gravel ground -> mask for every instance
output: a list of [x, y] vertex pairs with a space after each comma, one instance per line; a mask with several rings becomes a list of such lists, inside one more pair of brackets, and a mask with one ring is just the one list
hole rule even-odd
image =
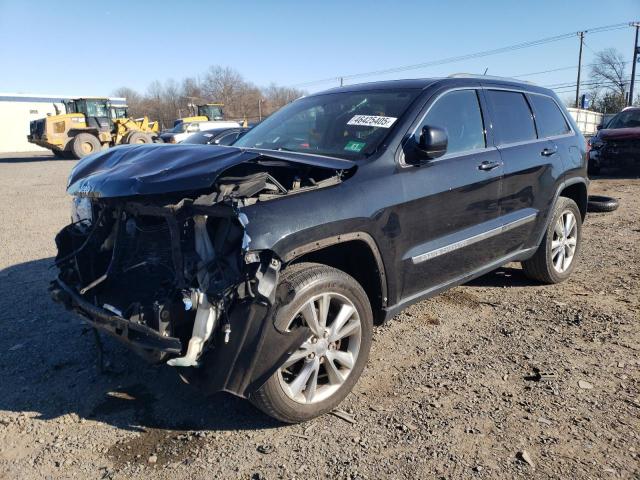
[[0, 478], [257, 478], [640, 478], [640, 249], [640, 180], [636, 177], [598, 178], [592, 184], [592, 191], [621, 199], [621, 207], [612, 214], [590, 214], [584, 229], [585, 243], [579, 268], [568, 282], [555, 286], [539, 286], [525, 279], [518, 265], [506, 266], [467, 285], [411, 307], [387, 325], [376, 329], [370, 363], [357, 387], [342, 405], [348, 416], [327, 415], [301, 425], [283, 426], [256, 411], [249, 403], [225, 394], [204, 398], [180, 380], [169, 367], [150, 367], [112, 340], [105, 341], [109, 373], [99, 374], [95, 362], [96, 349], [92, 333], [80, 320], [49, 300], [46, 287], [52, 276], [53, 236], [67, 222], [69, 200], [64, 192], [67, 174], [75, 162], [44, 156], [0, 156], [0, 468]]

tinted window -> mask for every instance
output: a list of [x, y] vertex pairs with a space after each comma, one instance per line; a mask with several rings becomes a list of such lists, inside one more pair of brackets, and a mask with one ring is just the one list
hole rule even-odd
[[239, 136], [239, 132], [234, 132], [229, 134], [225, 135], [218, 139], [218, 144], [227, 146], [232, 144], [238, 137]]
[[[423, 125], [442, 128], [446, 130], [448, 137], [447, 153], [454, 153], [482, 148], [486, 147], [485, 140], [483, 121], [477, 95], [476, 90], [462, 90], [449, 93], [437, 100], [426, 116]], [[420, 135], [421, 127], [416, 134]]]
[[536, 123], [540, 137], [548, 137], [565, 134], [570, 132], [569, 126], [555, 101], [549, 97], [540, 95], [529, 95], [536, 114]]
[[502, 144], [536, 139], [536, 134], [534, 122], [530, 108], [523, 94], [516, 92], [489, 90], [487, 95], [492, 108], [492, 115], [494, 127]]
[[214, 135], [210, 133], [202, 132], [200, 133], [196, 133], [191, 135], [184, 139], [182, 143], [197, 144], [206, 144]]

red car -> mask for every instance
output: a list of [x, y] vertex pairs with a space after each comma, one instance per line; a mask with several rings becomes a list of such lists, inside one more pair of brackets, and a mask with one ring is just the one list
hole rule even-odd
[[601, 168], [613, 167], [620, 168], [635, 168], [640, 167], [640, 107], [627, 107], [610, 120], [606, 127], [602, 129], [590, 140], [589, 167], [589, 173], [598, 174]]

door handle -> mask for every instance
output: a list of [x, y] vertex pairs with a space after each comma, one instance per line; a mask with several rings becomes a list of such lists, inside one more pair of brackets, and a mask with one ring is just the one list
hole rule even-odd
[[500, 162], [484, 161], [478, 165], [478, 169], [481, 170], [485, 171], [489, 171], [500, 166]]
[[551, 156], [557, 153], [557, 147], [553, 147], [555, 148], [546, 148], [542, 150], [541, 155], [547, 157]]

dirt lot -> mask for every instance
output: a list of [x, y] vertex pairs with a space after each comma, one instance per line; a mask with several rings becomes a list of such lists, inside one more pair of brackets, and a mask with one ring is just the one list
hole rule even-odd
[[246, 402], [224, 394], [205, 399], [180, 381], [170, 367], [150, 367], [110, 339], [105, 343], [111, 372], [99, 375], [94, 360], [96, 352], [93, 336], [80, 320], [48, 300], [47, 285], [52, 276], [53, 236], [67, 222], [69, 201], [63, 189], [72, 163], [44, 156], [0, 158], [0, 478], [385, 478], [640, 478], [640, 180], [636, 178], [603, 178], [593, 181], [592, 192], [621, 198], [621, 207], [612, 214], [590, 214], [584, 230], [585, 242], [580, 266], [570, 281], [558, 286], [540, 286], [525, 280], [518, 265], [509, 265], [470, 284], [414, 306], [377, 331], [369, 365], [354, 393], [343, 404], [354, 424], [330, 414], [303, 425], [284, 426], [268, 419]]

